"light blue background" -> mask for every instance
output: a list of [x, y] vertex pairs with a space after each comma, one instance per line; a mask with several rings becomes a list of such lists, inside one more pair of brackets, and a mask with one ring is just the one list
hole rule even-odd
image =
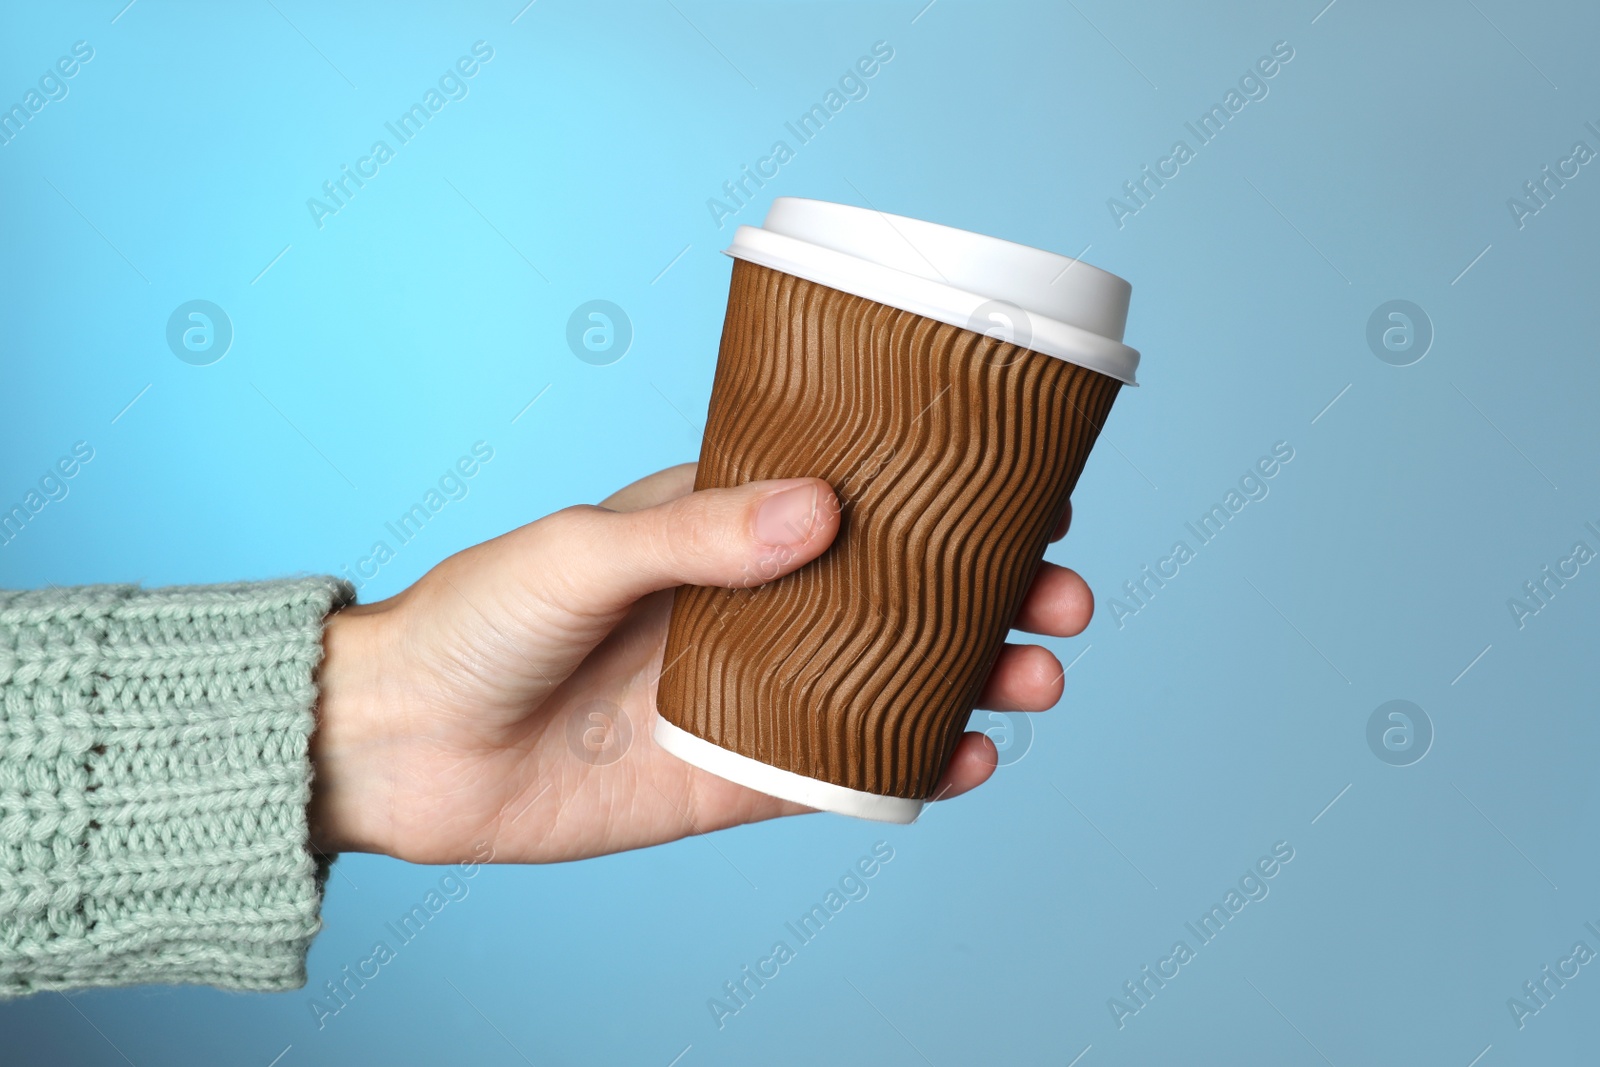
[[[0, 555], [6, 587], [132, 580], [155, 584], [340, 571], [476, 440], [493, 444], [494, 461], [361, 592], [366, 601], [396, 592], [448, 553], [697, 453], [730, 270], [706, 202], [881, 39], [895, 56], [733, 222], [756, 222], [774, 194], [857, 202], [1077, 255], [1133, 281], [1128, 340], [1145, 353], [1141, 389], [1124, 391], [1078, 488], [1073, 532], [1049, 557], [1082, 571], [1101, 598], [1087, 634], [1052, 646], [1070, 667], [1064, 700], [988, 786], [901, 829], [819, 815], [567, 866], [488, 869], [320, 1032], [303, 992], [267, 996], [165, 988], [44, 995], [0, 1006], [5, 1062], [97, 1064], [568, 1063], [938, 1063], [1550, 1064], [1591, 1062], [1600, 1019], [1600, 965], [1588, 966], [1519, 1031], [1506, 1002], [1600, 923], [1594, 683], [1600, 568], [1587, 567], [1519, 630], [1506, 602], [1599, 525], [1594, 296], [1600, 165], [1587, 166], [1520, 230], [1505, 203], [1600, 121], [1593, 6], [1482, 1], [1193, 4], [721, 4], [695, 0], [605, 6], [563, 2], [337, 8], [290, 0], [229, 5], [114, 0], [0, 14], [0, 104], [10, 106], [79, 39], [95, 56], [0, 154], [1, 501], [7, 508], [80, 439], [96, 456]], [[355, 962], [443, 873], [355, 855], [339, 861], [309, 966], [313, 987]], [[304, 204], [480, 38], [495, 58], [320, 231]], [[721, 1031], [706, 1004], [880, 839], [896, 858]], [[1295, 56], [1192, 162], [1119, 230], [1105, 204], [1280, 40]], [[1279, 840], [1295, 860], [1121, 1030], [1106, 1005]], [[1110, 601], [1280, 440], [1295, 459], [1146, 606], [1118, 628]], [[164, 344], [168, 314], [196, 297], [226, 308], [236, 337], [220, 363], [191, 367]], [[1391, 298], [1421, 304], [1437, 333], [1425, 359], [1395, 368], [1367, 349], [1367, 316]], [[625, 307], [636, 336], [621, 362], [592, 367], [565, 346], [568, 314], [596, 297]], [[1365, 742], [1368, 715], [1396, 697], [1421, 705], [1437, 735], [1420, 763], [1386, 766]]]

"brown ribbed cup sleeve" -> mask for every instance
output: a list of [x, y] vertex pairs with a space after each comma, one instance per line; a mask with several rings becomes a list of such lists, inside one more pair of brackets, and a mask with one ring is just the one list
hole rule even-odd
[[843, 502], [839, 537], [824, 555], [793, 574], [754, 589], [682, 588], [675, 595], [658, 701], [663, 718], [703, 739], [768, 764], [857, 790], [908, 798], [928, 797], [951, 755], [1116, 394], [1119, 381], [1056, 358], [756, 265], [737, 260], [695, 488], [731, 486], [759, 479], [812, 476], [828, 480]]

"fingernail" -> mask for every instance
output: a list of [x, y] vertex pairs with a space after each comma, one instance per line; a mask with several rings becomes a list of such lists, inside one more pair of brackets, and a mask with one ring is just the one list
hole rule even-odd
[[815, 482], [773, 494], [761, 503], [754, 520], [754, 533], [757, 540], [766, 545], [779, 546], [803, 542], [808, 538], [815, 523], [818, 492]]

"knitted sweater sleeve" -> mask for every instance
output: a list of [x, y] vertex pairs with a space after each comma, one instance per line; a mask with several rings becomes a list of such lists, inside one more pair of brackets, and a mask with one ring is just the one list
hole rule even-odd
[[321, 894], [329, 860], [309, 854], [306, 810], [312, 777], [308, 754], [325, 615], [354, 599], [350, 583], [322, 577], [153, 589], [113, 585], [0, 593], [0, 996], [85, 986], [196, 982], [243, 990], [282, 990], [304, 984], [306, 948], [320, 925]]

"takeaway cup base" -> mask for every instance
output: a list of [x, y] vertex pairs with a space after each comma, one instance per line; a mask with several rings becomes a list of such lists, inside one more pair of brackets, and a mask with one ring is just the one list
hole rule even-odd
[[725, 779], [772, 796], [822, 810], [878, 821], [902, 824], [914, 822], [924, 805], [924, 800], [888, 796], [852, 789], [778, 768], [716, 745], [658, 717], [652, 735], [659, 746], [684, 761]]
[[911, 821], [944, 772], [1120, 386], [1132, 383], [1139, 354], [1121, 342], [1130, 289], [1125, 281], [1068, 258], [984, 236], [857, 208], [780, 197], [762, 227], [740, 227], [728, 252], [736, 259], [695, 489], [725, 487], [761, 479], [808, 476], [828, 481], [840, 502], [840, 532], [822, 556], [780, 579], [754, 571], [738, 588], [681, 587], [675, 594], [658, 697], [657, 743], [697, 766], [752, 788], [826, 810], [898, 822]]

